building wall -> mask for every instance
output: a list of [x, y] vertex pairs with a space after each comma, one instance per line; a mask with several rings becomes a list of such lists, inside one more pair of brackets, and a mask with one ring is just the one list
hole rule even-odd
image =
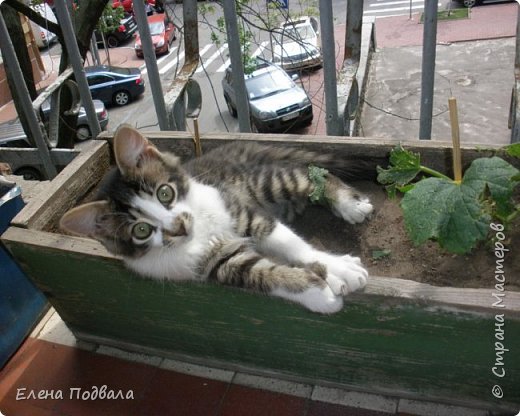
[[[31, 62], [36, 85], [42, 80], [42, 75], [45, 71], [41, 56], [34, 40], [34, 36], [28, 20], [26, 16], [21, 15], [22, 27], [24, 31], [26, 42], [26, 46], [28, 50]], [[8, 85], [3, 61], [0, 55], [0, 106], [7, 104], [13, 99]]]

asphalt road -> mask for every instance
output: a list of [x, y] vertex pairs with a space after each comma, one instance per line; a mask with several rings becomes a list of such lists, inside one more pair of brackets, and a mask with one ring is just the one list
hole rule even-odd
[[[225, 69], [229, 64], [228, 53], [225, 38], [221, 36], [222, 44], [218, 46], [211, 40], [211, 30], [217, 26], [217, 21], [222, 15], [221, 8], [215, 4], [215, 11], [204, 16], [199, 15], [199, 47], [202, 63], [193, 77], [199, 83], [203, 92], [203, 106], [199, 119], [200, 132], [222, 131], [238, 131], [238, 122], [228, 113], [223, 97], [221, 83]], [[110, 108], [110, 129], [114, 129], [120, 124], [126, 122], [140, 128], [158, 129], [158, 123], [149, 84], [144, 96], [127, 106], [120, 108]], [[409, 14], [411, 5], [413, 13], [420, 11], [424, 4], [424, 0], [370, 0], [365, 2], [365, 16], [381, 17], [398, 14]], [[157, 59], [164, 93], [167, 91], [177, 72], [184, 63], [183, 39], [179, 37], [173, 44], [169, 54]], [[321, 88], [322, 82], [322, 68], [312, 73], [302, 74], [300, 81], [303, 87], [307, 89], [315, 107], [315, 121], [316, 111], [322, 109], [323, 101]], [[270, 44], [268, 35], [258, 29], [251, 27], [254, 39], [251, 51], [270, 60]], [[346, 19], [346, 0], [332, 0], [335, 26], [344, 24]], [[182, 28], [182, 4], [168, 3], [166, 7], [177, 26]], [[252, 6], [261, 16], [266, 14], [265, 0], [259, 0]], [[289, 0], [291, 10], [301, 11], [302, 7], [300, 1]], [[123, 46], [133, 60], [132, 40]], [[141, 64], [146, 76], [144, 61], [136, 61], [136, 65]], [[338, 51], [343, 37], [337, 35]], [[309, 132], [320, 133], [312, 125]], [[214, 5], [211, 1], [206, 5]], [[187, 128], [192, 128], [191, 122]]]

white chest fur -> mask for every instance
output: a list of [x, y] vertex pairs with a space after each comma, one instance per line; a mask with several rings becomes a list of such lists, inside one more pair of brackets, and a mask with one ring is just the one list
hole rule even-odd
[[193, 226], [189, 235], [179, 243], [169, 248], [156, 247], [152, 249], [145, 255], [137, 259], [124, 259], [127, 265], [140, 274], [159, 279], [174, 280], [190, 280], [197, 279], [196, 267], [201, 258], [209, 248], [211, 239], [218, 238], [227, 238], [234, 235], [233, 226], [233, 220], [226, 208], [224, 201], [216, 188], [191, 181], [189, 191], [186, 197], [182, 202], [185, 210], [190, 212], [193, 217]]

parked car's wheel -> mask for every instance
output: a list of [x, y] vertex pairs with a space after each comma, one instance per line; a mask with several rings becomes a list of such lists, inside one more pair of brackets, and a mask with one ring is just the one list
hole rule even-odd
[[114, 104], [118, 106], [122, 106], [127, 105], [130, 101], [130, 96], [128, 92], [123, 90], [116, 92], [113, 96], [113, 100]]
[[24, 167], [17, 169], [14, 173], [14, 175], [23, 176], [24, 180], [43, 180], [43, 176], [42, 173], [35, 168], [29, 167]]
[[76, 140], [79, 142], [81, 142], [91, 138], [91, 134], [90, 130], [88, 126], [78, 126], [76, 132]]
[[476, 5], [477, 4], [477, 0], [463, 0], [463, 3], [465, 7], [470, 8]]
[[232, 117], [237, 117], [237, 111], [232, 105], [230, 99], [226, 96], [225, 95], [225, 99], [228, 110]]
[[114, 48], [119, 46], [119, 42], [118, 38], [112, 35], [109, 35], [106, 40], [107, 44], [109, 48]]

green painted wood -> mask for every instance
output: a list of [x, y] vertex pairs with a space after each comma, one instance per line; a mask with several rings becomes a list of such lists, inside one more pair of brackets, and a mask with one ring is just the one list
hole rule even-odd
[[[491, 373], [495, 360], [495, 317], [492, 311], [464, 311], [433, 306], [427, 303], [387, 297], [360, 295], [349, 298], [347, 308], [333, 316], [321, 316], [280, 300], [235, 289], [206, 284], [156, 282], [135, 276], [126, 270], [118, 260], [60, 249], [59, 244], [48, 246], [6, 238], [4, 242], [27, 273], [44, 292], [69, 327], [74, 331], [154, 348], [268, 370], [312, 380], [386, 391], [404, 391], [408, 394], [487, 403], [491, 407], [502, 405], [517, 406], [520, 402], [520, 354], [514, 351], [520, 344], [520, 318], [506, 316], [504, 344], [512, 350], [503, 356], [507, 376], [500, 380]], [[498, 401], [490, 394], [493, 384], [500, 384], [504, 391], [504, 398]]]

